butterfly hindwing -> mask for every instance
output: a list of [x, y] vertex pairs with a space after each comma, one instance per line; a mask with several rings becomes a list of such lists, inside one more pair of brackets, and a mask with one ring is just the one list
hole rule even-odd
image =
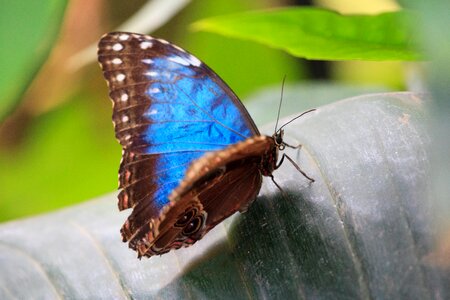
[[[275, 148], [272, 138], [265, 136], [256, 136], [217, 151], [206, 154], [199, 159], [193, 162], [186, 172], [186, 176], [169, 197], [170, 203], [155, 224], [150, 230], [143, 230], [129, 241], [138, 251], [140, 255], [150, 256], [167, 252], [171, 249], [175, 249], [192, 244], [203, 237], [208, 231], [226, 218], [238, 211], [245, 211], [257, 195], [261, 186], [262, 178], [260, 170], [262, 158], [269, 156]], [[177, 226], [184, 217], [185, 219], [183, 226]], [[194, 222], [193, 228], [189, 229], [189, 222]], [[148, 243], [151, 239], [152, 243]]]
[[[123, 240], [130, 241], [148, 233], [152, 224], [174, 205], [168, 198], [184, 179], [188, 167], [207, 152], [224, 149], [229, 145], [241, 142], [252, 136], [259, 135], [258, 130], [242, 104], [228, 86], [207, 66], [192, 55], [180, 48], [165, 41], [140, 34], [115, 32], [105, 35], [99, 42], [98, 58], [110, 90], [110, 97], [113, 102], [113, 121], [115, 126], [116, 136], [123, 148], [123, 157], [119, 172], [119, 185], [122, 190], [119, 195], [119, 209], [133, 208], [133, 211], [122, 229]], [[198, 210], [203, 209], [203, 201], [196, 204], [195, 199], [191, 199], [191, 206]]]

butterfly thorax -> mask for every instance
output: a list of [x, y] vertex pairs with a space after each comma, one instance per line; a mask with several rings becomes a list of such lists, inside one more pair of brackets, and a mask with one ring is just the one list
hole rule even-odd
[[270, 142], [270, 146], [269, 148], [262, 157], [261, 166], [260, 171], [263, 176], [271, 176], [273, 172], [277, 167], [278, 156], [279, 152], [285, 149], [286, 145], [283, 140], [284, 132], [285, 130], [281, 129], [277, 131], [270, 137], [267, 136], [267, 140], [271, 141]]
[[276, 168], [276, 164], [278, 159], [279, 148], [274, 137], [267, 137], [267, 140], [270, 141], [270, 145], [269, 149], [265, 152], [261, 159], [260, 170], [261, 174], [264, 176], [271, 176], [273, 172]]

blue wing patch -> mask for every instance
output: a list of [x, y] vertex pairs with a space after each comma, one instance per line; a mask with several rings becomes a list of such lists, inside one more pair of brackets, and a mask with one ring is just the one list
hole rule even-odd
[[124, 150], [123, 159], [120, 169], [119, 184], [122, 190], [119, 196], [119, 207], [123, 209], [135, 207], [124, 227], [124, 238], [128, 239], [151, 218], [156, 218], [163, 207], [168, 204], [168, 196], [183, 178], [191, 162], [202, 156], [205, 152], [221, 149], [259, 133], [248, 113], [231, 89], [207, 66], [191, 54], [176, 46], [162, 40], [139, 34], [118, 32], [105, 35], [99, 43], [98, 57], [110, 90], [110, 96], [114, 103], [113, 118], [117, 137]]

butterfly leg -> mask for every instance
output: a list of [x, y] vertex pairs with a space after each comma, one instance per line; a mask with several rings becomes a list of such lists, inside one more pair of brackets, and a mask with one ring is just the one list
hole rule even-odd
[[271, 173], [270, 175], [271, 179], [273, 182], [282, 193], [284, 193], [283, 189], [281, 188], [279, 184], [275, 181], [274, 177]]
[[291, 146], [293, 145], [288, 144], [283, 141], [283, 144], [288, 147], [294, 149], [301, 149], [302, 145], [300, 144], [296, 146]]
[[[312, 182], [315, 182], [315, 180], [309, 176], [302, 170], [301, 169], [289, 156], [284, 153], [279, 163], [275, 167], [275, 169], [278, 169], [280, 167], [284, 160], [284, 158], [287, 158], [292, 164], [301, 174]], [[300, 146], [301, 148], [301, 145]]]

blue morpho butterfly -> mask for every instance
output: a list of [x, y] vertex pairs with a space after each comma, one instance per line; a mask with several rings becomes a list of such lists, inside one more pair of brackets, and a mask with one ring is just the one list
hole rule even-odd
[[283, 130], [277, 130], [273, 137], [261, 135], [242, 103], [227, 85], [207, 66], [198, 59], [184, 50], [166, 41], [135, 33], [115, 32], [104, 35], [99, 43], [98, 58], [110, 90], [110, 97], [113, 102], [113, 121], [117, 138], [124, 150], [119, 171], [119, 210], [134, 208], [121, 230], [123, 240], [141, 256], [149, 257], [193, 244], [224, 219], [238, 211], [244, 212], [255, 199], [261, 187], [262, 175], [272, 177], [272, 173], [277, 167], [278, 152], [288, 145], [282, 141]]

